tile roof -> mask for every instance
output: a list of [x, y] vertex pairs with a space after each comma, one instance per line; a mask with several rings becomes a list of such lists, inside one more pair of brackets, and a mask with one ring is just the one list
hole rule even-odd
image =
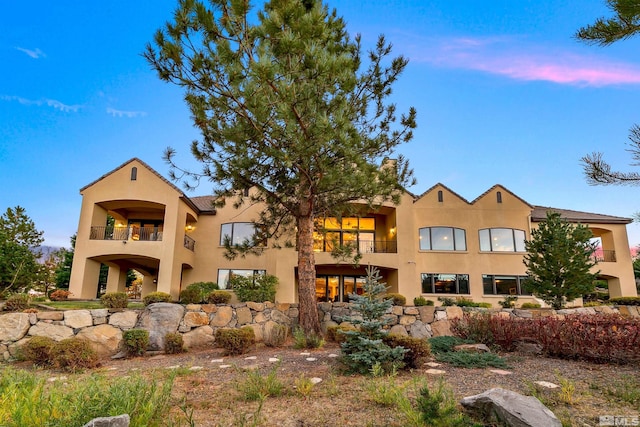
[[600, 214], [585, 212], [541, 206], [534, 206], [531, 216], [531, 220], [534, 222], [539, 222], [545, 220], [547, 211], [557, 212], [564, 218], [571, 222], [590, 223], [619, 224], [628, 224], [634, 221], [629, 218], [620, 217]]

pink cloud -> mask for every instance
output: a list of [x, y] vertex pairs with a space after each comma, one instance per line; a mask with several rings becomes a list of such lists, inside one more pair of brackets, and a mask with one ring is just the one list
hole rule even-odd
[[472, 38], [460, 38], [433, 44], [435, 50], [414, 55], [408, 54], [409, 58], [420, 62], [428, 62], [444, 67], [476, 70], [508, 77], [515, 80], [534, 81], [547, 81], [559, 84], [596, 87], [612, 85], [640, 84], [640, 67], [608, 60], [592, 56], [583, 56], [552, 48], [545, 49], [520, 43], [513, 39], [501, 38], [476, 39]]

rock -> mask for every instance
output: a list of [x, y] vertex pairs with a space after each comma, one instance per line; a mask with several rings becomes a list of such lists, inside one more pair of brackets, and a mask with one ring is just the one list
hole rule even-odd
[[252, 315], [250, 309], [251, 308], [244, 306], [246, 307], [241, 307], [236, 310], [236, 314], [237, 322], [239, 326], [250, 324], [252, 321]]
[[38, 320], [49, 320], [62, 321], [64, 318], [64, 312], [58, 311], [46, 311], [44, 312], [40, 312], [36, 314]]
[[123, 338], [121, 329], [105, 324], [82, 329], [77, 335], [78, 338], [88, 341], [93, 349], [97, 352], [100, 357], [107, 357], [117, 353], [120, 347]]
[[277, 323], [288, 325], [290, 325], [291, 321], [291, 319], [283, 313], [282, 312], [277, 310], [273, 310], [271, 313], [271, 320], [275, 321]]
[[135, 328], [135, 326], [138, 320], [138, 314], [134, 311], [123, 311], [114, 313], [110, 316], [109, 323], [111, 325], [119, 328], [123, 330], [127, 330]]
[[434, 321], [447, 320], [447, 314], [445, 310], [436, 310], [434, 316]]
[[194, 311], [197, 312], [201, 310], [201, 305], [199, 304], [186, 304], [185, 309], [190, 312]]
[[264, 312], [257, 312], [254, 318], [253, 322], [259, 324], [264, 323], [267, 321], [267, 317]]
[[455, 351], [461, 351], [475, 353], [486, 353], [490, 352], [490, 349], [484, 344], [478, 343], [480, 344], [463, 344], [454, 346], [453, 349]]
[[11, 342], [16, 341], [24, 337], [30, 329], [31, 325], [28, 313], [10, 313], [0, 316], [0, 342]]
[[265, 307], [265, 303], [247, 302], [247, 307], [252, 310], [259, 312], [260, 312], [264, 311]]
[[404, 310], [404, 314], [407, 315], [411, 315], [415, 316], [419, 314], [419, 312], [417, 308], [415, 307], [405, 307]]
[[399, 317], [399, 324], [402, 325], [410, 325], [417, 321], [415, 316], [408, 316], [404, 315]]
[[433, 375], [441, 375], [446, 374], [446, 371], [437, 369], [430, 368], [430, 369], [425, 370], [425, 373]]
[[526, 354], [537, 355], [542, 354], [543, 349], [542, 345], [530, 339], [522, 339], [515, 342], [515, 351]]
[[194, 329], [182, 335], [183, 339], [184, 345], [187, 349], [190, 349], [199, 347], [212, 346], [214, 341], [213, 330], [210, 326], [206, 325]]
[[321, 327], [323, 334], [327, 335], [327, 330], [331, 327], [337, 327], [338, 325], [337, 323], [331, 320], [328, 320], [321, 323]]
[[390, 310], [390, 314], [395, 314], [393, 315], [399, 316], [403, 315], [403, 307], [401, 306], [392, 306]]
[[233, 309], [229, 306], [222, 306], [212, 315], [212, 319], [210, 322], [210, 326], [215, 327], [224, 327], [228, 325], [232, 318], [233, 314]]
[[527, 310], [518, 309], [514, 309], [512, 312], [514, 316], [521, 318], [533, 318], [533, 314], [531, 311]]
[[394, 325], [394, 326], [390, 328], [389, 333], [390, 334], [398, 335], [403, 336], [407, 336], [409, 335], [404, 326], [398, 325]]
[[190, 327], [188, 328], [209, 325], [209, 318], [207, 314], [203, 312], [188, 312], [184, 315], [184, 319], [183, 319], [185, 326]]
[[418, 306], [417, 309], [419, 313], [420, 317], [420, 319], [423, 323], [428, 324], [432, 323], [434, 320], [435, 311], [435, 307], [433, 306]]
[[108, 316], [110, 314], [109, 313], [108, 309], [104, 308], [106, 309], [91, 309], [90, 312], [93, 318], [104, 318]]
[[166, 333], [175, 333], [178, 329], [184, 313], [184, 309], [181, 305], [169, 303], [153, 303], [148, 306], [140, 316], [136, 327], [144, 329], [149, 331], [149, 343], [148, 350], [163, 350], [165, 337]]
[[263, 325], [259, 324], [249, 324], [247, 326], [252, 328], [254, 332], [255, 342], [259, 343], [264, 341], [264, 336], [263, 329], [264, 331]]
[[74, 332], [72, 328], [66, 326], [60, 325], [56, 325], [49, 323], [42, 322], [38, 322], [37, 324], [32, 326], [29, 330], [28, 334], [32, 336], [46, 336], [51, 338], [56, 341], [60, 341], [64, 339], [69, 338], [74, 336]]
[[426, 327], [429, 326], [423, 323], [423, 322], [418, 320], [410, 326], [409, 333], [411, 337], [422, 339], [431, 338], [431, 331]]
[[76, 329], [88, 327], [93, 325], [93, 319], [89, 310], [68, 310], [64, 312], [64, 325], [74, 329]]
[[442, 336], [453, 336], [452, 332], [450, 328], [450, 324], [448, 320], [437, 320], [431, 324], [431, 326], [433, 337]]
[[451, 320], [457, 318], [462, 318], [463, 316], [463, 311], [461, 307], [456, 306], [452, 306], [450, 307], [446, 307], [447, 320]]
[[130, 418], [128, 414], [118, 415], [120, 416], [109, 417], [105, 417], [95, 418], [87, 423], [82, 427], [129, 427], [130, 423]]
[[511, 427], [537, 427], [541, 426], [550, 427], [561, 427], [562, 425], [558, 418], [536, 398], [531, 396], [524, 396], [511, 391], [499, 388], [493, 388], [481, 394], [463, 398], [460, 403], [466, 408], [488, 418], [486, 421], [493, 422], [503, 423]]

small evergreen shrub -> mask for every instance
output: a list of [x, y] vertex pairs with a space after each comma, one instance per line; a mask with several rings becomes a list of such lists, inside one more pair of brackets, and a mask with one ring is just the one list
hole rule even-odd
[[99, 365], [98, 355], [87, 341], [75, 337], [71, 337], [60, 341], [54, 344], [51, 355], [54, 365], [63, 370], [71, 372], [76, 372], [80, 370], [94, 368]]
[[167, 333], [165, 336], [165, 352], [168, 354], [177, 354], [185, 352], [184, 343], [183, 339], [182, 334], [178, 333]]
[[325, 342], [322, 336], [314, 333], [306, 334], [302, 328], [296, 328], [293, 330], [294, 348], [299, 349], [311, 349], [322, 348]]
[[194, 288], [187, 288], [180, 291], [179, 297], [180, 303], [185, 304], [199, 304], [201, 301], [201, 294], [199, 290]]
[[229, 281], [231, 287], [241, 302], [245, 302], [249, 301], [256, 302], [264, 302], [266, 301], [275, 302], [276, 288], [278, 284], [278, 279], [276, 276], [265, 274], [260, 274], [248, 277], [237, 275], [232, 276]]
[[588, 301], [590, 302], [585, 302], [583, 305], [583, 307], [593, 307], [602, 306], [603, 304], [602, 302], [598, 301]]
[[215, 344], [225, 350], [227, 355], [239, 355], [248, 352], [255, 342], [255, 335], [254, 330], [250, 327], [246, 326], [238, 329], [234, 328], [223, 328], [216, 330], [215, 337]]
[[163, 292], [151, 292], [143, 298], [143, 302], [145, 306], [147, 306], [154, 303], [167, 302], [171, 302], [171, 295], [167, 293]]
[[[220, 289], [219, 288], [216, 282], [194, 282], [187, 286], [183, 291], [187, 291], [186, 297], [191, 299], [192, 302], [184, 302], [185, 304], [194, 303], [196, 304], [206, 302], [206, 298], [212, 291]], [[181, 292], [180, 299], [182, 303], [183, 297]]]
[[357, 331], [357, 328], [348, 324], [343, 325], [331, 326], [327, 327], [327, 332], [326, 336], [328, 340], [332, 342], [343, 343], [347, 338], [346, 331]]
[[441, 336], [430, 338], [428, 341], [430, 345], [431, 351], [434, 355], [443, 354], [443, 353], [452, 352], [454, 347], [461, 344], [468, 344], [473, 342], [459, 337], [453, 336]]
[[512, 295], [505, 295], [503, 301], [499, 301], [498, 303], [501, 307], [506, 308], [514, 308], [515, 306], [516, 301], [518, 300], [518, 296]]
[[421, 367], [423, 363], [431, 354], [431, 348], [429, 343], [426, 339], [422, 339], [414, 337], [393, 334], [389, 334], [383, 337], [383, 342], [392, 348], [401, 347], [407, 349], [404, 355], [403, 361], [405, 366], [413, 369]]
[[52, 301], [64, 301], [68, 299], [69, 295], [71, 295], [71, 292], [61, 289], [59, 289], [54, 291], [49, 295], [49, 299]]
[[610, 303], [618, 305], [627, 305], [640, 306], [640, 296], [636, 297], [620, 297], [610, 298], [609, 301]]
[[128, 295], [124, 292], [111, 292], [103, 294], [100, 299], [102, 304], [107, 308], [112, 309], [120, 309], [127, 308], [128, 304]]
[[541, 308], [541, 304], [537, 303], [526, 302], [521, 305], [522, 310], [523, 309], [537, 309]]
[[277, 324], [265, 331], [263, 340], [265, 345], [269, 347], [281, 347], [285, 343], [287, 336], [287, 328], [285, 325]]
[[494, 353], [476, 353], [465, 351], [455, 351], [442, 354], [436, 356], [436, 361], [450, 364], [456, 367], [469, 368], [483, 368], [490, 367], [506, 369], [508, 366], [505, 360]]
[[389, 293], [385, 295], [385, 299], [386, 298], [391, 300], [394, 306], [402, 306], [406, 305], [406, 297], [398, 293]]
[[25, 294], [14, 294], [9, 296], [5, 302], [4, 310], [9, 311], [22, 311], [29, 308], [29, 304], [30, 300], [29, 295]]
[[231, 299], [232, 295], [230, 292], [222, 290], [215, 290], [211, 292], [206, 296], [206, 302], [210, 304], [228, 304]]
[[456, 305], [456, 301], [454, 298], [450, 297], [438, 297], [438, 301], [441, 302], [441, 306], [445, 307], [452, 306]]
[[434, 304], [435, 303], [431, 300], [429, 300], [421, 296], [414, 298], [414, 305], [417, 306], [433, 306]]
[[21, 348], [21, 355], [23, 359], [33, 362], [34, 365], [41, 366], [49, 366], [53, 363], [52, 357], [52, 353], [55, 342], [52, 338], [44, 336], [34, 336], [25, 344]]
[[125, 352], [128, 356], [140, 356], [144, 355], [149, 344], [149, 331], [142, 329], [131, 329], [123, 332], [123, 344]]

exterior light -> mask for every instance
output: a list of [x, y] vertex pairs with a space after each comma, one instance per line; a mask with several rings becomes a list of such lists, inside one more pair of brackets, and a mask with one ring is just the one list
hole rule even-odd
[[390, 230], [390, 233], [393, 237], [396, 233], [396, 227], [392, 227]]
[[185, 230], [189, 232], [192, 231], [193, 231], [194, 227], [193, 225], [189, 224], [185, 227]]

